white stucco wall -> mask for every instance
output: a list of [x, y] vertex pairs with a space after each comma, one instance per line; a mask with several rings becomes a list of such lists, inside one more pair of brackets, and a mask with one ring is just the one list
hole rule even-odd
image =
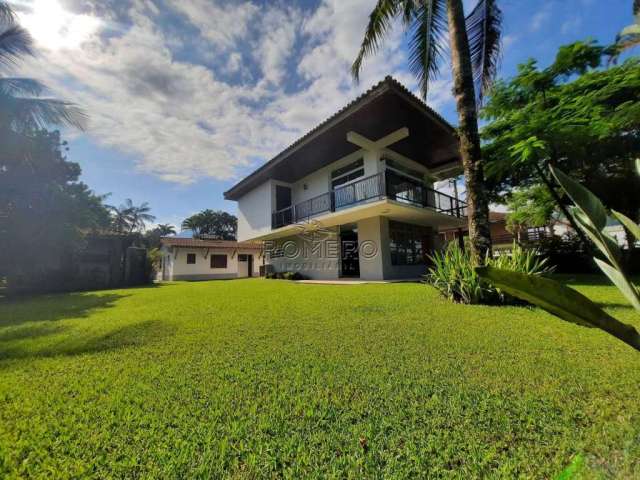
[[357, 229], [359, 253], [360, 278], [364, 280], [380, 280], [384, 279], [384, 270], [383, 253], [387, 239], [382, 238], [382, 225], [384, 218], [379, 216], [361, 220], [357, 222]]
[[[178, 247], [174, 247], [169, 249], [163, 249], [164, 259], [167, 265], [165, 280], [186, 280], [235, 278], [246, 276], [247, 270], [247, 262], [238, 262], [238, 254], [245, 254], [253, 256], [253, 263], [252, 276], [259, 276], [259, 268], [263, 261], [259, 254], [254, 250], [240, 249], [236, 251], [229, 249], [217, 249]], [[214, 254], [227, 255], [227, 268], [211, 268], [210, 263], [210, 255]], [[196, 255], [196, 264], [187, 264], [187, 254], [192, 253]]]
[[250, 240], [260, 235], [270, 232], [271, 228], [271, 215], [275, 204], [273, 190], [273, 182], [270, 180], [250, 191], [238, 200], [238, 241], [245, 241]]

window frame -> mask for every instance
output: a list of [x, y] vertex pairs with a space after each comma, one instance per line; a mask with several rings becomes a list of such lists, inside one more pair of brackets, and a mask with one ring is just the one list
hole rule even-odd
[[[186, 264], [191, 265], [195, 265], [197, 256], [196, 253], [187, 253], [186, 256]], [[194, 261], [190, 261], [191, 258]]]
[[[364, 157], [361, 157], [356, 160], [342, 167], [333, 170], [330, 174], [330, 188], [332, 191], [346, 186], [364, 177], [365, 174]], [[336, 184], [334, 183], [346, 179], [343, 183]]]
[[428, 227], [389, 220], [389, 248], [392, 266], [418, 266], [427, 264], [427, 257], [430, 247], [430, 243], [427, 238], [433, 233]]
[[[228, 267], [228, 255], [226, 254], [210, 254], [210, 268], [213, 269], [227, 269]], [[224, 258], [224, 266], [216, 265], [215, 259], [219, 259], [220, 258]]]

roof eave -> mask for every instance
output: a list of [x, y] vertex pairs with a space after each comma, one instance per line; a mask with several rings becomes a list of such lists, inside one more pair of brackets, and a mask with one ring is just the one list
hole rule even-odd
[[258, 175], [266, 170], [274, 167], [287, 158], [296, 151], [323, 134], [350, 115], [367, 104], [390, 90], [402, 96], [421, 111], [426, 116], [447, 130], [453, 135], [457, 135], [456, 129], [443, 118], [396, 80], [391, 77], [386, 78], [355, 99], [333, 115], [301, 137], [280, 153], [237, 183], [223, 194], [226, 200], [237, 200], [244, 194], [237, 192]]

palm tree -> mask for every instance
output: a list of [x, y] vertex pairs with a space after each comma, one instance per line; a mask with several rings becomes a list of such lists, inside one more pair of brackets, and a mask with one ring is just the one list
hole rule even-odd
[[191, 230], [194, 237], [200, 236], [200, 232], [204, 226], [204, 224], [201, 213], [197, 213], [187, 218], [182, 222], [181, 227], [184, 230]]
[[[42, 98], [47, 90], [43, 84], [33, 79], [0, 76], [0, 131], [6, 132], [11, 129], [14, 133], [23, 133], [30, 130], [43, 128], [50, 125], [71, 126], [80, 129], [84, 129], [88, 117], [82, 110], [72, 103], [51, 98]], [[0, 67], [14, 66], [20, 58], [27, 55], [34, 55], [33, 42], [27, 31], [17, 23], [14, 11], [7, 2], [0, 1]]]
[[462, 0], [379, 0], [371, 14], [360, 50], [352, 66], [352, 73], [357, 82], [365, 58], [376, 52], [395, 19], [400, 18], [409, 37], [409, 68], [417, 78], [423, 99], [427, 97], [429, 81], [439, 74], [439, 65], [445, 54], [445, 35], [448, 28], [454, 86], [453, 91], [455, 97], [459, 121], [458, 134], [467, 190], [469, 233], [471, 241], [471, 252], [476, 262], [480, 264], [491, 249], [489, 222], [488, 197], [484, 183], [484, 176], [477, 117], [478, 106], [491, 85], [496, 72], [499, 59], [502, 14], [495, 0], [480, 0], [465, 20]]
[[616, 41], [612, 47], [613, 51], [612, 58], [614, 62], [622, 52], [633, 47], [640, 45], [640, 0], [633, 0], [633, 12], [635, 23], [624, 28], [616, 37]]
[[112, 225], [116, 232], [130, 234], [136, 231], [143, 231], [147, 222], [154, 222], [155, 216], [150, 214], [150, 207], [146, 201], [138, 206], [134, 205], [131, 199], [126, 199], [125, 202], [118, 207], [108, 206], [111, 211], [113, 216]]
[[112, 225], [115, 232], [123, 234], [130, 230], [130, 217], [129, 212], [126, 206], [122, 205], [119, 207], [108, 205], [107, 204], [107, 208], [112, 212]]
[[162, 237], [163, 236], [174, 235], [176, 234], [176, 230], [174, 226], [169, 224], [158, 224], [156, 228], [156, 229]]

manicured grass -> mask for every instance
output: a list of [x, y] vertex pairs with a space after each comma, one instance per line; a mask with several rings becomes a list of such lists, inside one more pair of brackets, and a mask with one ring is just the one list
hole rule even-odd
[[[440, 299], [431, 287], [415, 284], [343, 286], [303, 285], [282, 281], [252, 280], [170, 284], [148, 288], [50, 296], [0, 303], [0, 477], [26, 477], [247, 478], [393, 478], [554, 477], [577, 453], [585, 457], [584, 477], [640, 477], [640, 354], [601, 332], [564, 323], [543, 312], [526, 308], [472, 307], [450, 304]], [[634, 323], [634, 314], [614, 288], [591, 281], [581, 287], [621, 319]]]

